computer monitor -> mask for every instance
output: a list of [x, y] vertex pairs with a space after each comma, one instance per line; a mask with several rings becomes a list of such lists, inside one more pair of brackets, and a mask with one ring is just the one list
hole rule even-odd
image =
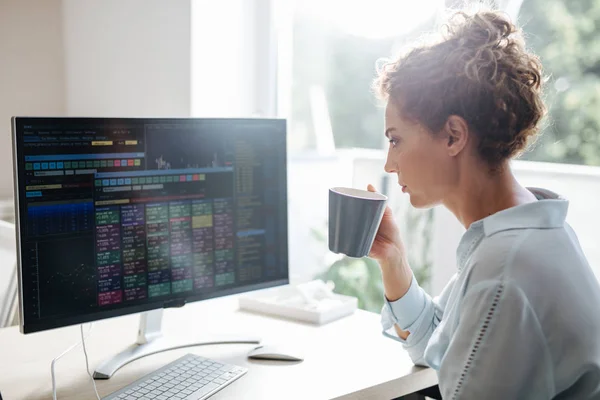
[[36, 118], [14, 117], [13, 124], [14, 169], [16, 209], [21, 332], [27, 333], [184, 304], [190, 302], [274, 286], [288, 283], [286, 163], [286, 120], [273, 119]]

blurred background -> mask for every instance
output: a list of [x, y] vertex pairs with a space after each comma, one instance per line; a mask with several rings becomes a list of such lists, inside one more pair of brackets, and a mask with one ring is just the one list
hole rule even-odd
[[[347, 259], [330, 253], [327, 244], [327, 189], [332, 186], [352, 186], [362, 188], [371, 182], [388, 196], [403, 233], [412, 266], [421, 284], [435, 296], [455, 271], [455, 248], [464, 230], [445, 209], [413, 210], [399, 191], [395, 178], [387, 179], [383, 171], [387, 145], [383, 135], [383, 109], [370, 90], [378, 58], [393, 56], [398, 49], [439, 25], [449, 7], [461, 6], [463, 1], [431, 0], [0, 0], [0, 219], [13, 220], [10, 116], [211, 117], [277, 116], [288, 119], [288, 166], [290, 267], [292, 283], [319, 278], [335, 282], [337, 292], [358, 296], [360, 307], [378, 312], [383, 300], [379, 268], [371, 259]], [[529, 47], [541, 57], [548, 77], [546, 100], [550, 111], [540, 139], [512, 166], [524, 185], [544, 187], [562, 194], [570, 200], [569, 221], [575, 229], [594, 271], [600, 277], [600, 248], [596, 234], [600, 219], [596, 204], [600, 195], [600, 26], [600, 2], [589, 0], [498, 0], [492, 3], [509, 14], [524, 29]]]

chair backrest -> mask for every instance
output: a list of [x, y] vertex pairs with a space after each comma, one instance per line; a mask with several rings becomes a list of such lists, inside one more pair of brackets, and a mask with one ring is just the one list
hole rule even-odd
[[0, 328], [13, 325], [16, 319], [18, 305], [17, 294], [17, 286], [16, 247], [15, 224], [0, 220]]

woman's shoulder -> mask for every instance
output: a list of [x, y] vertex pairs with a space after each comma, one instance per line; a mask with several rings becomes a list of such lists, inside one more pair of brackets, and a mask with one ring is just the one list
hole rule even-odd
[[571, 228], [566, 223], [562, 228], [544, 229], [523, 229], [507, 230], [483, 239], [472, 255], [466, 267], [470, 282], [475, 283], [487, 280], [509, 281], [514, 282], [525, 287], [542, 284], [549, 286], [558, 285], [568, 276], [572, 279], [579, 276], [583, 279], [587, 279], [590, 275], [591, 270], [576, 238]]

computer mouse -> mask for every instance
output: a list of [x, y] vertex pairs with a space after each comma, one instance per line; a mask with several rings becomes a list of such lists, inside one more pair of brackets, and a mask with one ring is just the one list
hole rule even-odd
[[248, 353], [248, 358], [253, 359], [269, 360], [288, 361], [303, 361], [303, 357], [298, 350], [294, 350], [288, 349], [280, 346], [270, 345], [262, 345], [255, 348]]

